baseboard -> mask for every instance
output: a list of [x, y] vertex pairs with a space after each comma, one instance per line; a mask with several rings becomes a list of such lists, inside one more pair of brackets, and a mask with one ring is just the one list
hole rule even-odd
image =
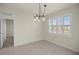
[[27, 44], [35, 42], [42, 40], [42, 39], [38, 40], [34, 40], [30, 41], [17, 44], [14, 43], [14, 47], [15, 47]]
[[71, 50], [75, 52], [79, 53], [79, 51], [76, 50], [71, 48], [66, 47], [63, 45], [57, 43], [50, 40], [46, 40], [48, 41], [55, 44], [67, 49]]

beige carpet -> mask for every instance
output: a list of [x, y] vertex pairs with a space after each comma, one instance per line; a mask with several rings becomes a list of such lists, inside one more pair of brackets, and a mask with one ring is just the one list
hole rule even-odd
[[73, 51], [62, 47], [57, 45], [44, 40], [42, 40], [37, 42], [36, 42], [24, 45], [19, 46], [14, 48], [10, 47], [12, 48], [6, 48], [0, 49], [0, 55], [74, 55], [79, 54]]

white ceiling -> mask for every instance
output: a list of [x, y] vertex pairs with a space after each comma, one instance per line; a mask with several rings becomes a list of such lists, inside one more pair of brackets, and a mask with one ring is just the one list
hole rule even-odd
[[[4, 6], [15, 9], [21, 10], [26, 12], [27, 13], [28, 12], [30, 14], [34, 14], [38, 12], [38, 3], [1, 3], [0, 6]], [[47, 7], [46, 8], [46, 15], [60, 10], [62, 9], [67, 8], [73, 5], [77, 5], [73, 3], [46, 3]]]

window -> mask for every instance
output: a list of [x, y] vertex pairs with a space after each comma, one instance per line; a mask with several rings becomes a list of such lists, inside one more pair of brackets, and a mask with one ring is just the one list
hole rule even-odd
[[53, 33], [56, 33], [56, 28], [57, 30], [56, 26], [57, 22], [56, 18], [57, 17], [53, 18]]
[[50, 19], [49, 20], [49, 32], [57, 34], [67, 34], [67, 35], [71, 33], [71, 21], [70, 23], [71, 20], [70, 15], [65, 15], [67, 16], [56, 16]]
[[53, 30], [52, 25], [52, 19], [49, 19], [49, 32], [52, 33], [52, 28]]
[[59, 18], [58, 16], [57, 21], [57, 33], [60, 34], [63, 32], [62, 26], [63, 28], [63, 22], [60, 16]]
[[70, 23], [70, 16], [64, 16], [64, 20], [63, 18], [64, 22], [64, 34], [70, 34], [71, 30]]

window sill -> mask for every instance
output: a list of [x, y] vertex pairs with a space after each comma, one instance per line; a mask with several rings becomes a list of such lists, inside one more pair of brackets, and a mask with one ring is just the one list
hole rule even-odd
[[71, 35], [61, 34], [49, 33], [49, 34], [54, 36], [57, 37], [68, 38], [72, 38], [72, 35], [70, 34]]

